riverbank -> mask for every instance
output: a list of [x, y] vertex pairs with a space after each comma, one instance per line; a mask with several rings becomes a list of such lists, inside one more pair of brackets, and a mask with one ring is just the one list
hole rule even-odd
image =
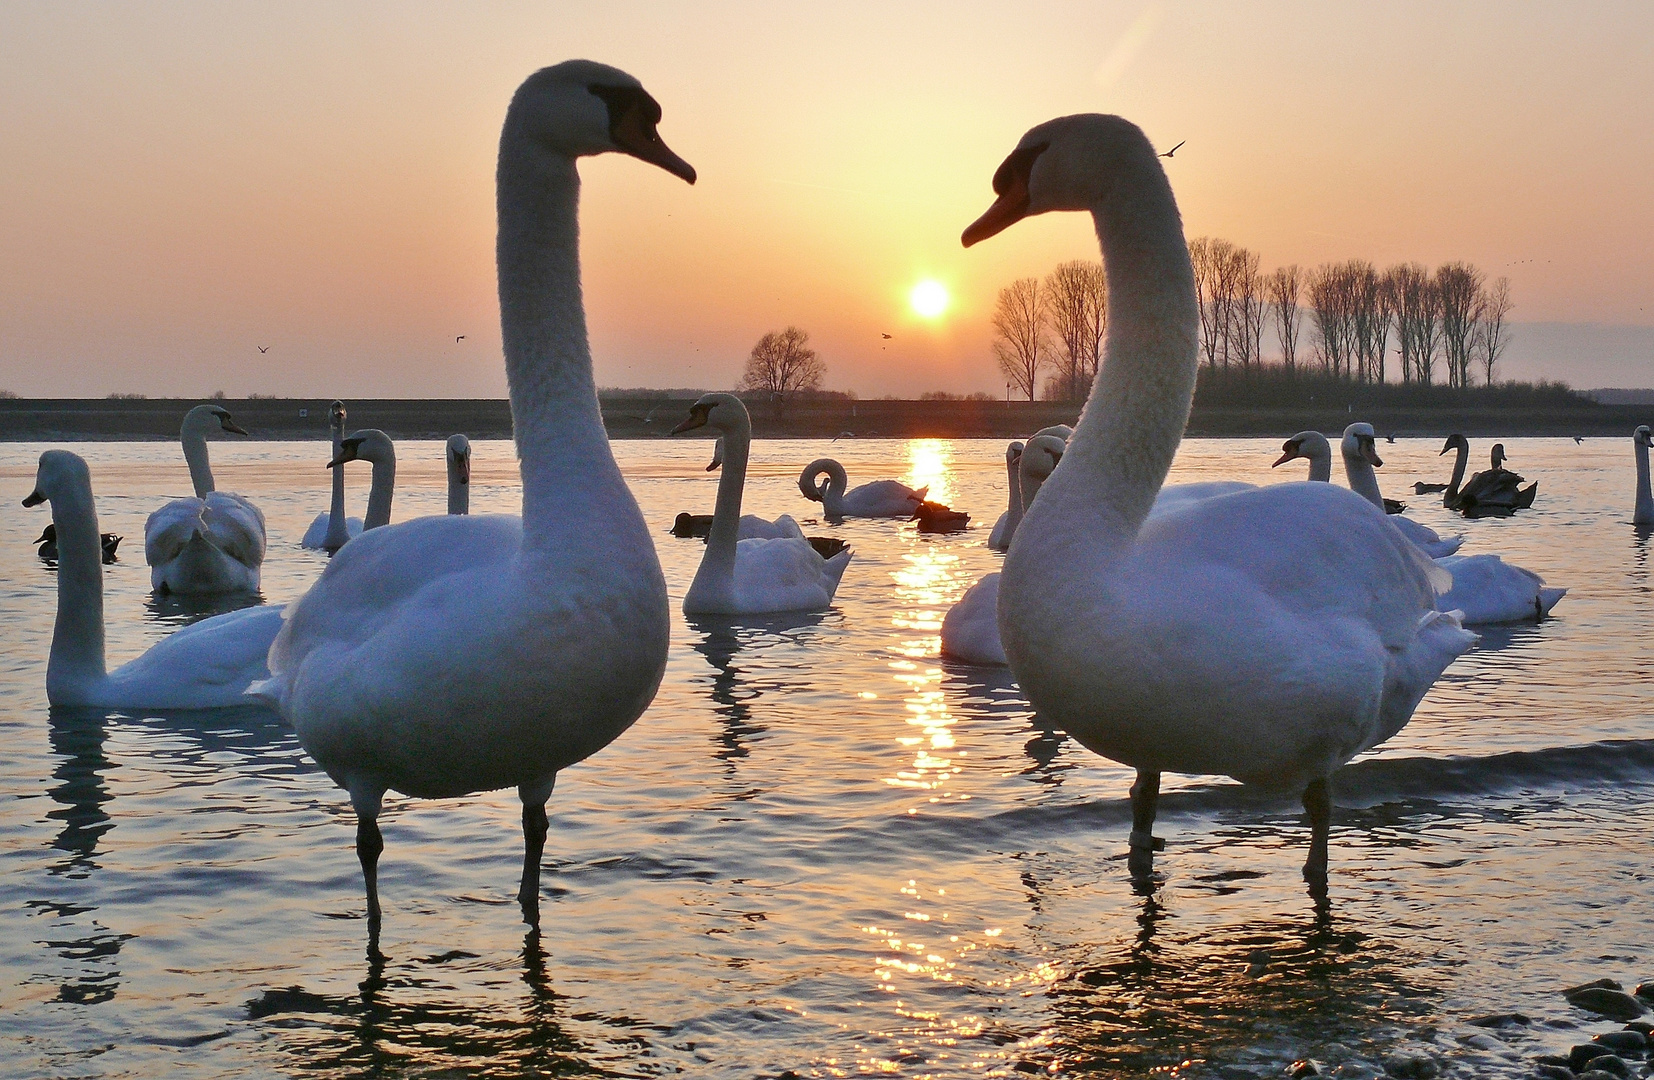
[[[1654, 421], [1654, 406], [1593, 404], [1498, 407], [1373, 406], [1205, 406], [1197, 401], [1187, 431], [1191, 436], [1283, 437], [1307, 428], [1336, 433], [1355, 420], [1370, 422], [1381, 435], [1440, 437], [1455, 431], [1471, 437], [1571, 436], [1592, 437], [1629, 435], [1638, 424]], [[1051, 424], [1076, 422], [1078, 404], [1055, 402], [939, 401], [827, 399], [751, 405], [754, 433], [758, 438], [828, 438], [847, 434], [859, 437], [1015, 438]], [[174, 439], [183, 414], [202, 399], [0, 399], [0, 441], [61, 441]], [[503, 399], [358, 399], [347, 401], [352, 429], [377, 426], [396, 438], [437, 438], [461, 431], [476, 439], [511, 437], [510, 405]], [[221, 401], [257, 439], [325, 439], [329, 399], [256, 398]], [[640, 396], [604, 396], [603, 419], [612, 439], [665, 437], [687, 411], [690, 400]]]

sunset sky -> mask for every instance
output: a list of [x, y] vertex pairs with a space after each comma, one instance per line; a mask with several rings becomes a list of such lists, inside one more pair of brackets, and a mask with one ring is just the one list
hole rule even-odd
[[[1467, 260], [1510, 280], [1517, 324], [1504, 376], [1564, 378], [1577, 386], [1654, 386], [1654, 4], [1017, 3], [772, 3], [0, 4], [0, 388], [28, 395], [272, 393], [312, 396], [492, 396], [504, 394], [493, 264], [493, 168], [500, 122], [513, 88], [536, 67], [583, 55], [634, 73], [663, 105], [662, 137], [700, 172], [697, 186], [615, 154], [582, 163], [584, 283], [598, 379], [603, 385], [729, 387], [760, 333], [794, 323], [808, 330], [828, 365], [828, 386], [869, 395], [1004, 389], [989, 349], [988, 312], [1000, 285], [1098, 251], [1084, 216], [1038, 218], [966, 252], [958, 234], [991, 200], [990, 175], [1028, 126], [1064, 112], [1114, 111], [1139, 123], [1159, 146], [1187, 141], [1167, 166], [1191, 236], [1218, 235], [1261, 252], [1264, 268], [1360, 256], [1378, 262]], [[908, 294], [924, 278], [947, 287], [951, 306], [930, 320], [915, 314]]]

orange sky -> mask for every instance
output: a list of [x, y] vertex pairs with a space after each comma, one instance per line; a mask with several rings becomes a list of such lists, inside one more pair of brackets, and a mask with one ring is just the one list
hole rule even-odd
[[[1519, 324], [1506, 374], [1561, 377], [1581, 385], [1654, 385], [1654, 5], [1292, 4], [1073, 3], [587, 5], [404, 4], [3, 5], [0, 16], [0, 387], [27, 394], [487, 395], [504, 393], [493, 276], [492, 163], [502, 112], [515, 85], [535, 67], [582, 55], [635, 73], [663, 104], [662, 136], [700, 171], [693, 189], [634, 160], [612, 157], [584, 163], [584, 282], [601, 384], [729, 386], [760, 333], [793, 322], [809, 330], [829, 366], [828, 385], [866, 395], [1003, 388], [988, 351], [987, 310], [1002, 283], [1097, 251], [1087, 221], [1077, 214], [1034, 220], [966, 253], [957, 236], [988, 203], [991, 172], [1028, 126], [1061, 112], [1113, 111], [1135, 120], [1162, 146], [1188, 140], [1168, 167], [1191, 235], [1218, 234], [1262, 252], [1264, 266], [1362, 256], [1378, 261], [1467, 259], [1512, 281]], [[955, 308], [933, 325], [910, 313], [905, 294], [924, 275], [949, 285]]]

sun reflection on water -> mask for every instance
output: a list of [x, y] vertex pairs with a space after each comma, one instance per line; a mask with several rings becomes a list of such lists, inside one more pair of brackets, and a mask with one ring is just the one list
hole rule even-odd
[[907, 446], [909, 465], [904, 482], [915, 489], [928, 487], [927, 500], [947, 504], [958, 495], [951, 476], [952, 446], [949, 441], [938, 439], [912, 439]]

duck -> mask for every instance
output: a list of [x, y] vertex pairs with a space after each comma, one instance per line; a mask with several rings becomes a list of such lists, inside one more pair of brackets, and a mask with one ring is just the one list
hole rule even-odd
[[[55, 524], [48, 523], [34, 544], [38, 545], [37, 554], [39, 558], [50, 561], [55, 561], [59, 558]], [[105, 532], [100, 534], [101, 555], [103, 564], [108, 565], [118, 561], [118, 548], [124, 537], [120, 535]]]
[[201, 595], [258, 591], [266, 544], [265, 520], [261, 511], [243, 496], [215, 490], [205, 437], [211, 430], [247, 435], [224, 407], [204, 403], [188, 411], [181, 426], [181, 441], [195, 490], [194, 496], [172, 500], [149, 516], [145, 528], [145, 556], [151, 571], [152, 588], [158, 593]]
[[65, 450], [47, 450], [39, 459], [34, 489], [23, 501], [25, 508], [49, 503], [58, 542], [58, 609], [47, 667], [46, 690], [51, 706], [120, 709], [204, 710], [248, 705], [244, 692], [251, 681], [268, 677], [266, 655], [282, 623], [281, 606], [258, 605], [204, 619], [172, 633], [144, 653], [111, 672], [106, 669], [102, 581], [103, 558], [89, 467], [80, 456]]
[[447, 512], [451, 515], [464, 515], [469, 513], [469, 496], [471, 448], [468, 438], [463, 434], [454, 434], [446, 441], [445, 452], [448, 486], [448, 499]]
[[[389, 525], [395, 485], [396, 459], [394, 443], [386, 433], [379, 429], [362, 429], [341, 440], [340, 448], [327, 467], [338, 471], [349, 461], [366, 461], [372, 464], [372, 477], [367, 509], [362, 522], [362, 533]], [[454, 503], [453, 485], [451, 481], [449, 496], [450, 514]]]
[[[1000, 572], [989, 572], [973, 584], [945, 613], [940, 632], [940, 653], [946, 659], [970, 665], [1003, 667], [1008, 663], [1000, 639], [997, 618]], [[1063, 436], [1037, 433], [1020, 451], [1016, 489], [1030, 505], [1043, 483], [1060, 461], [1066, 446]]]
[[993, 551], [1002, 552], [1007, 550], [1021, 516], [1022, 510], [1019, 486], [1019, 468], [1021, 455], [1024, 449], [1024, 442], [1014, 441], [1008, 444], [1005, 455], [1007, 478], [1008, 502], [1007, 511], [1001, 515], [991, 531], [987, 546]]
[[666, 585], [647, 524], [614, 459], [601, 417], [584, 317], [579, 263], [577, 158], [609, 152], [626, 153], [692, 184], [697, 174], [657, 134], [661, 107], [635, 78], [609, 65], [574, 59], [532, 74], [515, 92], [502, 128], [497, 175], [497, 259], [504, 356], [523, 493], [522, 514], [426, 516], [366, 531], [343, 547], [292, 610], [269, 651], [271, 677], [249, 689], [288, 720], [305, 750], [351, 798], [366, 895], [370, 947], [376, 950], [382, 918], [376, 871], [384, 844], [377, 822], [386, 790], [429, 800], [515, 787], [523, 809], [524, 862], [517, 898], [526, 924], [539, 928], [540, 862], [549, 825], [545, 807], [560, 771], [598, 752], [636, 722], [655, 696], [667, 661], [670, 615]]
[[[1345, 468], [1347, 482], [1351, 490], [1390, 514], [1378, 485], [1374, 468], [1383, 464], [1376, 451], [1374, 431], [1369, 424], [1359, 422], [1347, 426], [1341, 441], [1341, 454]], [[1456, 553], [1465, 540], [1462, 534], [1443, 539], [1435, 530], [1397, 514], [1393, 514], [1391, 521], [1401, 533], [1433, 560]]]
[[1301, 792], [1312, 835], [1303, 874], [1318, 904], [1326, 899], [1332, 772], [1401, 729], [1439, 674], [1478, 639], [1435, 603], [1449, 576], [1399, 533], [1379, 506], [1332, 484], [1291, 482], [1214, 496], [1150, 517], [1189, 416], [1198, 364], [1198, 309], [1192, 268], [1174, 196], [1153, 147], [1138, 127], [1119, 117], [1075, 114], [1031, 129], [994, 175], [995, 202], [961, 237], [970, 248], [1027, 216], [1061, 210], [1090, 211], [1102, 249], [1111, 307], [1104, 362], [1062, 460], [1025, 513], [1001, 570], [998, 623], [1009, 666], [1034, 709], [1089, 749], [1135, 769], [1128, 868], [1136, 877], [1151, 874], [1159, 841], [1152, 832], [1162, 772], [1228, 775], [1248, 785]]
[[1300, 459], [1307, 460], [1309, 468], [1307, 480], [1311, 482], [1331, 482], [1331, 452], [1329, 442], [1321, 432], [1305, 430], [1294, 435], [1283, 443], [1281, 456], [1274, 461], [1271, 467], [1278, 467], [1290, 461]]
[[928, 500], [923, 501], [914, 509], [912, 517], [917, 523], [917, 531], [921, 533], [953, 533], [965, 531], [971, 516], [966, 512], [955, 510], [944, 504]]
[[1537, 481], [1524, 489], [1520, 486], [1524, 478], [1504, 468], [1503, 463], [1507, 460], [1503, 444], [1498, 442], [1492, 447], [1490, 469], [1472, 476], [1458, 492], [1452, 506], [1467, 517], [1509, 516], [1517, 510], [1531, 507], [1537, 491]]
[[1634, 455], [1637, 477], [1633, 524], [1640, 527], [1654, 526], [1654, 498], [1651, 494], [1650, 483], [1649, 450], [1651, 443], [1651, 428], [1647, 425], [1641, 425], [1634, 431]]
[[[916, 507], [925, 500], [929, 485], [914, 489], [894, 480], [880, 480], [861, 485], [846, 494], [847, 476], [840, 462], [830, 458], [819, 458], [806, 465], [799, 478], [799, 488], [805, 498], [823, 503], [825, 517], [829, 522], [838, 523], [849, 517], [910, 519]], [[815, 478], [824, 474], [826, 478], [818, 485]]]
[[751, 419], [743, 402], [732, 394], [708, 393], [697, 400], [672, 435], [709, 426], [720, 433], [722, 449], [713, 464], [722, 467], [714, 516], [703, 557], [682, 604], [685, 615], [736, 615], [821, 611], [830, 606], [853, 552], [844, 549], [827, 560], [802, 536], [738, 539], [737, 532], [751, 440]]
[[[741, 514], [737, 531], [737, 540], [785, 538], [802, 539], [804, 534], [797, 521], [789, 515], [784, 514], [773, 520], [750, 514]], [[706, 540], [710, 534], [714, 515], [699, 515], [683, 512], [678, 514], [670, 531], [671, 535], [681, 538], [697, 538]], [[719, 469], [723, 465], [724, 439], [720, 435], [715, 442], [713, 456], [705, 471], [710, 472]]]
[[[329, 510], [317, 514], [301, 539], [301, 547], [312, 550], [336, 551], [351, 538], [361, 533], [363, 527], [362, 518], [347, 518], [345, 512], [345, 479], [343, 470], [335, 469], [332, 474], [332, 496]], [[342, 401], [336, 400], [331, 403], [329, 411], [329, 424], [332, 448], [330, 458], [337, 457], [346, 431], [347, 411]]]

